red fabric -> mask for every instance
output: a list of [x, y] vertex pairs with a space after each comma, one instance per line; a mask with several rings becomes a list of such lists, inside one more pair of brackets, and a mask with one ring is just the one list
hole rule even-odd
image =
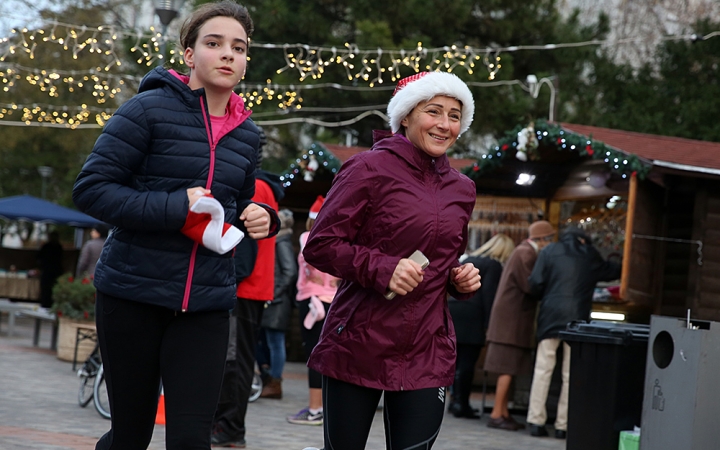
[[198, 214], [188, 210], [188, 214], [184, 225], [181, 230], [183, 234], [201, 245], [203, 244], [203, 234], [207, 225], [211, 220], [211, 215], [207, 213]]
[[[275, 242], [277, 238], [274, 237], [258, 240], [258, 253], [255, 265], [251, 274], [238, 285], [237, 292], [237, 297], [250, 300], [267, 301], [273, 300], [274, 296]], [[271, 188], [264, 180], [256, 179], [256, 187], [255, 194], [251, 201], [267, 204], [277, 212], [279, 207]], [[251, 238], [246, 235], [246, 239]]]
[[393, 96], [411, 82], [415, 81], [429, 74], [429, 72], [420, 72], [415, 74], [414, 74], [404, 78], [399, 81], [396, 88], [393, 93]]

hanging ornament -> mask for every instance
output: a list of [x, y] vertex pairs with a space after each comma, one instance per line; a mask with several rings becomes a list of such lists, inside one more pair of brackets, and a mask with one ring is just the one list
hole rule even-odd
[[315, 173], [319, 167], [319, 164], [314, 154], [309, 155], [309, 160], [305, 168], [303, 177], [306, 182], [312, 182], [314, 178]]
[[519, 160], [524, 162], [528, 160], [528, 153], [536, 149], [538, 145], [538, 142], [536, 137], [533, 123], [531, 122], [528, 126], [517, 133], [517, 152], [515, 156]]

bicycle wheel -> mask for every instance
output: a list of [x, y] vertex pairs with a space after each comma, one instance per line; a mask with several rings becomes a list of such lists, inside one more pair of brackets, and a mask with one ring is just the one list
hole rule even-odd
[[260, 397], [262, 390], [263, 385], [261, 377], [258, 372], [254, 372], [250, 393], [248, 400], [249, 403], [256, 401]]
[[93, 390], [93, 399], [95, 408], [102, 417], [109, 420], [111, 416], [106, 383], [105, 379], [103, 366], [101, 365], [98, 370], [97, 376], [95, 378]]
[[85, 408], [93, 398], [94, 381], [101, 363], [99, 353], [94, 351], [79, 370], [77, 374], [80, 379], [80, 383], [78, 393], [78, 405]]
[[93, 398], [93, 394], [94, 384], [95, 377], [80, 376], [81, 379], [78, 394], [78, 403], [80, 407], [86, 407], [90, 402]]

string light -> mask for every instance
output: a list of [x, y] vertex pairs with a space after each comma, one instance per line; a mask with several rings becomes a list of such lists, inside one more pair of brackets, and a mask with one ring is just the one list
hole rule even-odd
[[[53, 98], [65, 98], [67, 93], [88, 92], [100, 107], [126, 91], [133, 92], [142, 78], [134, 75], [116, 73], [120, 67], [127, 64], [120, 59], [116, 50], [124, 46], [123, 41], [135, 41], [130, 50], [134, 63], [142, 66], [154, 66], [162, 56], [160, 47], [171, 42], [168, 35], [164, 35], [151, 27], [149, 32], [122, 29], [114, 25], [104, 25], [93, 27], [50, 21], [45, 28], [31, 30], [27, 28], [12, 29], [9, 37], [0, 38], [0, 92], [11, 93], [22, 81]], [[500, 81], [494, 80], [502, 67], [501, 54], [525, 50], [548, 50], [595, 45], [619, 44], [635, 42], [644, 38], [634, 37], [615, 40], [595, 40], [571, 43], [484, 48], [454, 45], [435, 48], [425, 48], [420, 41], [414, 49], [360, 49], [357, 45], [346, 43], [342, 48], [292, 44], [250, 43], [251, 47], [267, 49], [283, 49], [285, 65], [275, 72], [280, 73], [290, 70], [297, 71], [300, 81], [320, 79], [329, 65], [337, 65], [343, 68], [349, 82], [366, 81], [368, 86], [344, 86], [333, 83], [319, 83], [300, 86], [274, 84], [270, 79], [264, 84], [243, 83], [236, 90], [245, 100], [249, 108], [264, 104], [274, 105], [282, 111], [296, 111], [302, 108], [302, 90], [327, 88], [348, 90], [393, 89], [395, 83], [401, 76], [401, 69], [409, 68], [416, 72], [424, 70], [440, 70], [449, 72], [464, 70], [470, 75], [475, 74], [478, 67], [485, 67], [490, 82], [467, 82], [467, 85], [485, 87], [517, 84], [527, 91], [527, 86], [516, 80]], [[78, 60], [87, 51], [99, 65], [83, 70], [68, 70], [29, 68], [7, 60], [16, 55], [23, 55], [34, 60], [40, 44], [55, 45], [70, 53], [73, 59]], [[38, 109], [34, 105], [23, 107], [22, 122], [37, 121], [75, 127], [93, 120], [98, 124], [104, 124], [109, 116], [106, 111], [96, 113], [92, 119], [88, 108], [62, 106]], [[666, 36], [661, 40], [706, 40], [720, 35], [720, 30], [701, 36], [694, 34]], [[168, 62], [183, 65], [182, 50], [170, 48]], [[3, 118], [15, 111], [6, 107]]]

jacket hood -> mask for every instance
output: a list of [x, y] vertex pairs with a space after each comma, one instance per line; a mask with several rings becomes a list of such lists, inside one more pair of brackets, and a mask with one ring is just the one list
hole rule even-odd
[[265, 181], [271, 188], [276, 201], [280, 202], [279, 201], [284, 198], [284, 190], [279, 176], [263, 170], [257, 170], [255, 173], [257, 179]]
[[374, 144], [372, 150], [386, 150], [397, 155], [412, 166], [421, 170], [427, 170], [431, 168], [434, 161], [435, 169], [439, 173], [445, 173], [449, 171], [450, 167], [447, 155], [434, 158], [415, 146], [403, 135], [399, 133], [393, 134], [379, 130], [373, 131]]
[[[559, 241], [567, 250], [571, 254], [588, 254], [592, 246], [592, 240], [584, 231], [576, 227], [572, 226], [563, 231], [560, 236]], [[584, 244], [579, 241], [579, 237], [585, 240]]]

